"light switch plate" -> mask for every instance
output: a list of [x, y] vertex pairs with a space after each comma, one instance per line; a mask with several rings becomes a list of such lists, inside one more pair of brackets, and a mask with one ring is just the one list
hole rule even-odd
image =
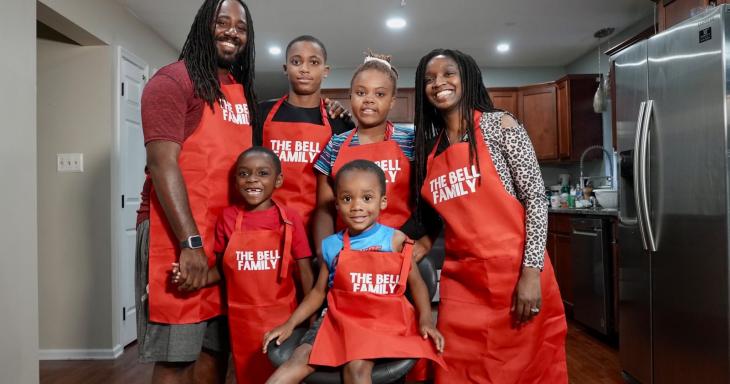
[[60, 154], [57, 154], [57, 172], [83, 172], [83, 153], [64, 153]]

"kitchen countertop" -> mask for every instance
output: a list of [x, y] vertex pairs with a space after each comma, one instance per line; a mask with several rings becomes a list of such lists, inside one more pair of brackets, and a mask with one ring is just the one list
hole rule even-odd
[[579, 215], [589, 215], [612, 216], [618, 216], [618, 210], [614, 208], [603, 208], [599, 209], [583, 208], [548, 208], [548, 213], [572, 214]]

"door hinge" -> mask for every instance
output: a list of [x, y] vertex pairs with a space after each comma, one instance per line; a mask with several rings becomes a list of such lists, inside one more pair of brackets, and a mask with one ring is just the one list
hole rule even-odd
[[122, 310], [122, 320], [125, 321], [126, 321], [126, 307], [123, 307]]
[[125, 206], [125, 199], [124, 195], [121, 195], [121, 204], [122, 210]]
[[121, 96], [124, 96], [125, 92], [125, 84], [123, 81], [121, 84]]

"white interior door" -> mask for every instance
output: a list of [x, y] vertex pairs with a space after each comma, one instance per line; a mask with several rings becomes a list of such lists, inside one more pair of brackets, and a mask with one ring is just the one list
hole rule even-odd
[[120, 130], [119, 183], [121, 194], [118, 201], [121, 205], [121, 223], [118, 235], [119, 274], [120, 300], [122, 321], [120, 343], [125, 346], [136, 339], [135, 272], [136, 214], [140, 204], [140, 193], [145, 177], [144, 171], [146, 159], [141, 120], [141, 101], [142, 91], [147, 80], [148, 67], [145, 62], [122, 49], [119, 64], [121, 85], [120, 86], [119, 124]]

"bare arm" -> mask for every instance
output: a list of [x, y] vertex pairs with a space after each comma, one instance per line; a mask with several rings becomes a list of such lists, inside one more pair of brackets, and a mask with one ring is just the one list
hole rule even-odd
[[314, 281], [314, 277], [312, 269], [312, 262], [311, 258], [297, 259], [297, 267], [298, 267], [301, 284], [302, 292], [306, 297], [309, 293], [313, 288]]
[[[431, 337], [438, 351], [442, 353], [445, 344], [443, 337], [440, 333], [434, 326], [433, 318], [431, 312], [430, 300], [428, 290], [417, 266], [414, 258], [411, 258], [411, 268], [408, 277], [408, 285], [414, 305], [418, 314], [419, 330], [424, 338]], [[393, 239], [394, 243], [398, 241], [402, 244], [406, 237], [400, 232], [396, 232]], [[394, 252], [398, 249], [394, 245]]]
[[315, 251], [319, 261], [322, 262], [322, 252], [321, 245], [324, 238], [334, 233], [335, 229], [335, 218], [336, 214], [334, 206], [335, 199], [333, 187], [330, 183], [328, 176], [321, 173], [317, 173], [317, 203], [314, 211], [313, 218], [314, 223], [313, 228], [313, 236], [315, 244]]
[[[148, 143], [146, 147], [148, 168], [155, 192], [161, 204], [168, 222], [178, 241], [182, 241], [193, 235], [199, 234], [190, 209], [185, 183], [178, 164], [178, 159], [181, 148], [179, 144], [171, 141], [156, 140]], [[179, 259], [182, 283], [179, 289], [185, 291], [197, 290], [206, 284], [206, 276], [208, 271], [207, 258], [203, 249], [183, 249], [180, 254]]]
[[329, 273], [326, 263], [322, 262], [316, 283], [312, 290], [307, 294], [299, 305], [286, 322], [280, 325], [268, 332], [264, 334], [262, 350], [266, 354], [268, 345], [273, 340], [277, 340], [277, 345], [279, 345], [291, 335], [293, 329], [314, 314], [321, 306], [325, 299]]

